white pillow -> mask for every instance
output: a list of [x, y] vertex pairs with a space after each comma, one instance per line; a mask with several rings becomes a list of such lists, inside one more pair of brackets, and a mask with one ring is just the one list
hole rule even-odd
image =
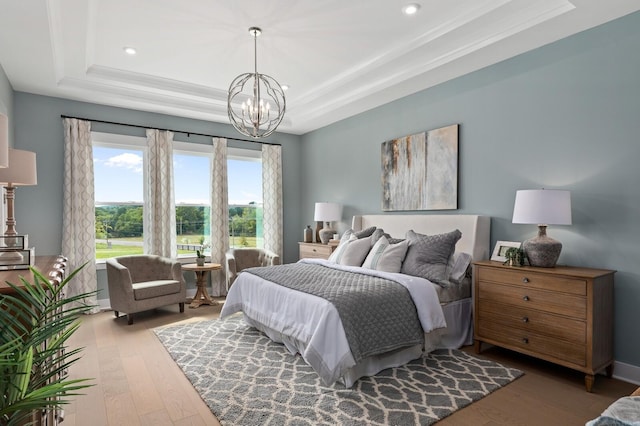
[[361, 266], [368, 253], [371, 248], [371, 237], [362, 238], [358, 239], [354, 234], [349, 239], [349, 240], [341, 242], [331, 255], [328, 260], [335, 263], [350, 266]]
[[396, 244], [390, 244], [387, 238], [383, 236], [378, 239], [378, 240], [368, 254], [362, 266], [365, 268], [387, 272], [391, 272], [396, 273], [400, 272], [403, 260], [404, 260], [409, 244], [408, 239]]

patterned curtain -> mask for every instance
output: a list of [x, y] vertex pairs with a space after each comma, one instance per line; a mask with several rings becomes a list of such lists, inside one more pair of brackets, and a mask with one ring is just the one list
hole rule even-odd
[[145, 183], [144, 188], [145, 193], [143, 213], [144, 217], [143, 224], [143, 238], [144, 253], [157, 255], [177, 259], [176, 224], [173, 177], [173, 152], [172, 147], [173, 133], [169, 131], [161, 131], [154, 129], [146, 129], [148, 150], [144, 164]]
[[[97, 290], [97, 277], [95, 265], [96, 252], [95, 247], [95, 213], [93, 157], [90, 129], [90, 122], [66, 117], [63, 121], [64, 133], [64, 177], [63, 200], [63, 223], [62, 254], [68, 258], [69, 272], [74, 270], [86, 263], [85, 267], [72, 279], [67, 288], [68, 295], [72, 296]], [[97, 305], [97, 295], [84, 300], [84, 303], [95, 306], [89, 313], [96, 313], [100, 310]]]
[[226, 252], [229, 247], [229, 227], [228, 218], [229, 214], [228, 199], [227, 158], [227, 141], [223, 138], [213, 138], [213, 142], [211, 162], [211, 209], [210, 220], [211, 262], [222, 264], [223, 270], [219, 273], [214, 272], [211, 274], [212, 288], [212, 296], [220, 296], [226, 294], [226, 287], [224, 278], [226, 265], [225, 258]]
[[268, 145], [264, 144], [262, 148], [263, 192], [263, 221], [264, 247], [283, 257], [283, 215], [282, 192], [282, 151], [280, 145]]

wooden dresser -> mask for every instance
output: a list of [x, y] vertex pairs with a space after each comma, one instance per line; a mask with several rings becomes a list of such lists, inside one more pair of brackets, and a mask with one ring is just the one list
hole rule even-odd
[[557, 266], [553, 268], [511, 267], [492, 261], [474, 262], [474, 301], [475, 351], [480, 354], [482, 341], [559, 364], [585, 373], [585, 384], [587, 391], [591, 392], [595, 374], [606, 368], [607, 375], [611, 377], [613, 365], [613, 305], [614, 271], [564, 266]]
[[309, 243], [299, 242], [299, 258], [315, 258], [328, 259], [331, 254], [337, 246], [337, 242], [332, 242], [333, 240], [328, 243], [330, 244], [313, 243]]

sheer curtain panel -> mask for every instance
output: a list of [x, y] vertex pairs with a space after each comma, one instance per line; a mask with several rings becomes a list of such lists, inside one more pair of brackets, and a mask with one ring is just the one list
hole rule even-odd
[[144, 164], [145, 183], [144, 187], [145, 195], [143, 229], [143, 244], [145, 253], [157, 255], [175, 259], [177, 255], [176, 224], [173, 177], [173, 151], [172, 147], [173, 133], [169, 131], [161, 131], [154, 129], [147, 129], [147, 153]]
[[213, 138], [211, 162], [211, 221], [210, 225], [211, 233], [211, 259], [212, 263], [218, 263], [222, 265], [223, 270], [219, 273], [215, 273], [211, 274], [212, 287], [212, 296], [220, 296], [226, 294], [226, 286], [224, 280], [226, 264], [225, 259], [226, 252], [229, 247], [229, 217], [228, 194], [227, 157], [227, 140], [223, 138]]
[[[64, 134], [64, 169], [62, 254], [68, 258], [70, 272], [85, 264], [84, 268], [72, 279], [67, 288], [68, 296], [97, 291], [97, 277], [95, 263], [96, 254], [95, 237], [95, 211], [94, 188], [93, 153], [90, 130], [90, 122], [71, 118], [63, 118]], [[95, 313], [99, 312], [96, 295], [85, 299], [83, 303], [94, 306], [89, 313]]]
[[283, 215], [282, 192], [282, 151], [280, 145], [262, 145], [263, 190], [263, 221], [264, 247], [276, 253], [283, 259]]

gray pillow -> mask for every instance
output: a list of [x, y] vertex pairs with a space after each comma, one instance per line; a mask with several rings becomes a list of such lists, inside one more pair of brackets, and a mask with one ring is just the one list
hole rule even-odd
[[376, 226], [373, 226], [357, 232], [352, 229], [348, 229], [343, 235], [340, 240], [341, 243], [345, 241], [348, 241], [352, 235], [359, 239], [371, 236], [376, 230]]
[[425, 235], [416, 233], [412, 230], [407, 232], [406, 237], [410, 244], [401, 271], [404, 274], [426, 278], [430, 281], [444, 287], [448, 285], [448, 273], [447, 269], [450, 259], [454, 252], [456, 243], [461, 237], [461, 231], [457, 230], [448, 233], [433, 235]]

